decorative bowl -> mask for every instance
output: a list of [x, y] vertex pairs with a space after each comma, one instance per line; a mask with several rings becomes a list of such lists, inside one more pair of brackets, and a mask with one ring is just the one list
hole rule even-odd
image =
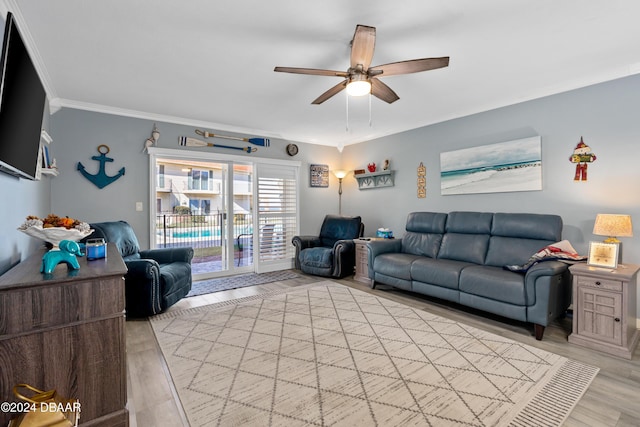
[[58, 248], [60, 241], [67, 240], [78, 241], [90, 235], [94, 230], [89, 228], [89, 229], [82, 230], [77, 228], [68, 229], [64, 227], [54, 227], [44, 228], [38, 225], [34, 225], [17, 229], [32, 237], [38, 238], [50, 243], [54, 246], [54, 250]]

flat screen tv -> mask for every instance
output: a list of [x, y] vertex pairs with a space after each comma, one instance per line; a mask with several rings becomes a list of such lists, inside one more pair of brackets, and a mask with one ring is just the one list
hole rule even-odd
[[40, 160], [40, 137], [46, 97], [46, 92], [27, 50], [12, 14], [8, 13], [5, 23], [5, 27], [0, 67], [0, 171], [19, 177], [35, 180]]

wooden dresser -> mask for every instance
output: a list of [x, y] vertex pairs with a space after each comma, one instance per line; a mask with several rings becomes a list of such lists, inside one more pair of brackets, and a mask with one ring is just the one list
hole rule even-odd
[[[11, 392], [16, 383], [26, 383], [44, 390], [56, 389], [64, 398], [77, 398], [81, 405], [80, 424], [86, 426], [128, 426], [129, 420], [126, 404], [126, 366], [124, 312], [125, 305], [124, 276], [127, 269], [116, 247], [109, 243], [105, 259], [89, 261], [79, 256], [80, 270], [68, 270], [66, 263], [59, 264], [50, 275], [39, 273], [43, 252], [34, 255], [19, 264], [0, 277], [0, 402], [18, 401]], [[0, 412], [0, 425], [6, 425], [13, 414]]]

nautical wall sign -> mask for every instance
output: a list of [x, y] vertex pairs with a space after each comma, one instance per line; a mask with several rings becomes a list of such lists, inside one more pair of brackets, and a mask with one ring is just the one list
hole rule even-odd
[[426, 168], [423, 164], [421, 161], [417, 169], [417, 198], [426, 198]]
[[99, 171], [95, 174], [91, 174], [87, 172], [84, 165], [78, 161], [77, 168], [83, 176], [99, 188], [101, 189], [112, 183], [125, 174], [125, 169], [123, 166], [116, 175], [110, 176], [107, 175], [105, 169], [105, 162], [114, 162], [114, 159], [106, 156], [109, 153], [110, 149], [107, 145], [102, 144], [97, 147], [97, 151], [101, 154], [98, 156], [92, 156], [91, 159], [99, 162]]

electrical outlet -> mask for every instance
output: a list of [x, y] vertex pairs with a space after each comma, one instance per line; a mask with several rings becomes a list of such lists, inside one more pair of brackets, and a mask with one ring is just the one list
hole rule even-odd
[[141, 202], [136, 202], [135, 207], [137, 212], [138, 211], [140, 212], [143, 211], [143, 203]]

